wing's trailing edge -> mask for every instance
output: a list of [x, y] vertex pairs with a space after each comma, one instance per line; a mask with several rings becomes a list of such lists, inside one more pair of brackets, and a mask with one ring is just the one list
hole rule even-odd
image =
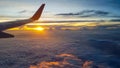
[[41, 6], [36, 12], [30, 19], [33, 20], [38, 20], [40, 18], [44, 8], [45, 4], [42, 4]]

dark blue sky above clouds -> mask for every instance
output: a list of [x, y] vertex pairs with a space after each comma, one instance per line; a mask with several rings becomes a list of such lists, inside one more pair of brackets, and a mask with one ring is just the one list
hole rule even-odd
[[57, 16], [63, 15], [62, 16], [84, 17], [84, 18], [87, 17], [96, 17], [100, 18], [98, 17], [113, 18], [120, 18], [120, 13], [119, 15], [120, 9], [120, 0], [0, 0], [0, 16], [22, 16], [20, 15], [24, 14], [24, 16], [28, 16], [32, 15], [41, 4], [44, 3], [46, 4], [44, 15], [46, 15], [46, 13], [53, 14]]

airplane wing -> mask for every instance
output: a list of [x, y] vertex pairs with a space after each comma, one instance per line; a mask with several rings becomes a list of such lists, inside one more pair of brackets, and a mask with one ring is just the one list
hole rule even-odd
[[[30, 23], [39, 19], [40, 18], [44, 8], [45, 4], [42, 4], [35, 14], [30, 18], [29, 19], [19, 20], [15, 21], [5, 22], [0, 23], [0, 38], [4, 36], [2, 35], [5, 35], [5, 38], [8, 34], [6, 36], [5, 34], [7, 33], [1, 32], [7, 29], [17, 27], [25, 24]], [[11, 35], [10, 34], [10, 36], [11, 36]]]

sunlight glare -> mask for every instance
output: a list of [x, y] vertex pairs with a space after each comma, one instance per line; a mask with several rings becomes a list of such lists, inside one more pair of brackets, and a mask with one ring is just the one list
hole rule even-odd
[[38, 27], [34, 28], [34, 30], [43, 31], [45, 29], [42, 27]]

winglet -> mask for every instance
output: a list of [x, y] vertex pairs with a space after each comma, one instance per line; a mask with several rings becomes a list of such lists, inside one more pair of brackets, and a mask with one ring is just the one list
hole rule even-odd
[[36, 12], [30, 19], [33, 20], [38, 20], [40, 18], [44, 8], [45, 4], [42, 4], [41, 6]]

